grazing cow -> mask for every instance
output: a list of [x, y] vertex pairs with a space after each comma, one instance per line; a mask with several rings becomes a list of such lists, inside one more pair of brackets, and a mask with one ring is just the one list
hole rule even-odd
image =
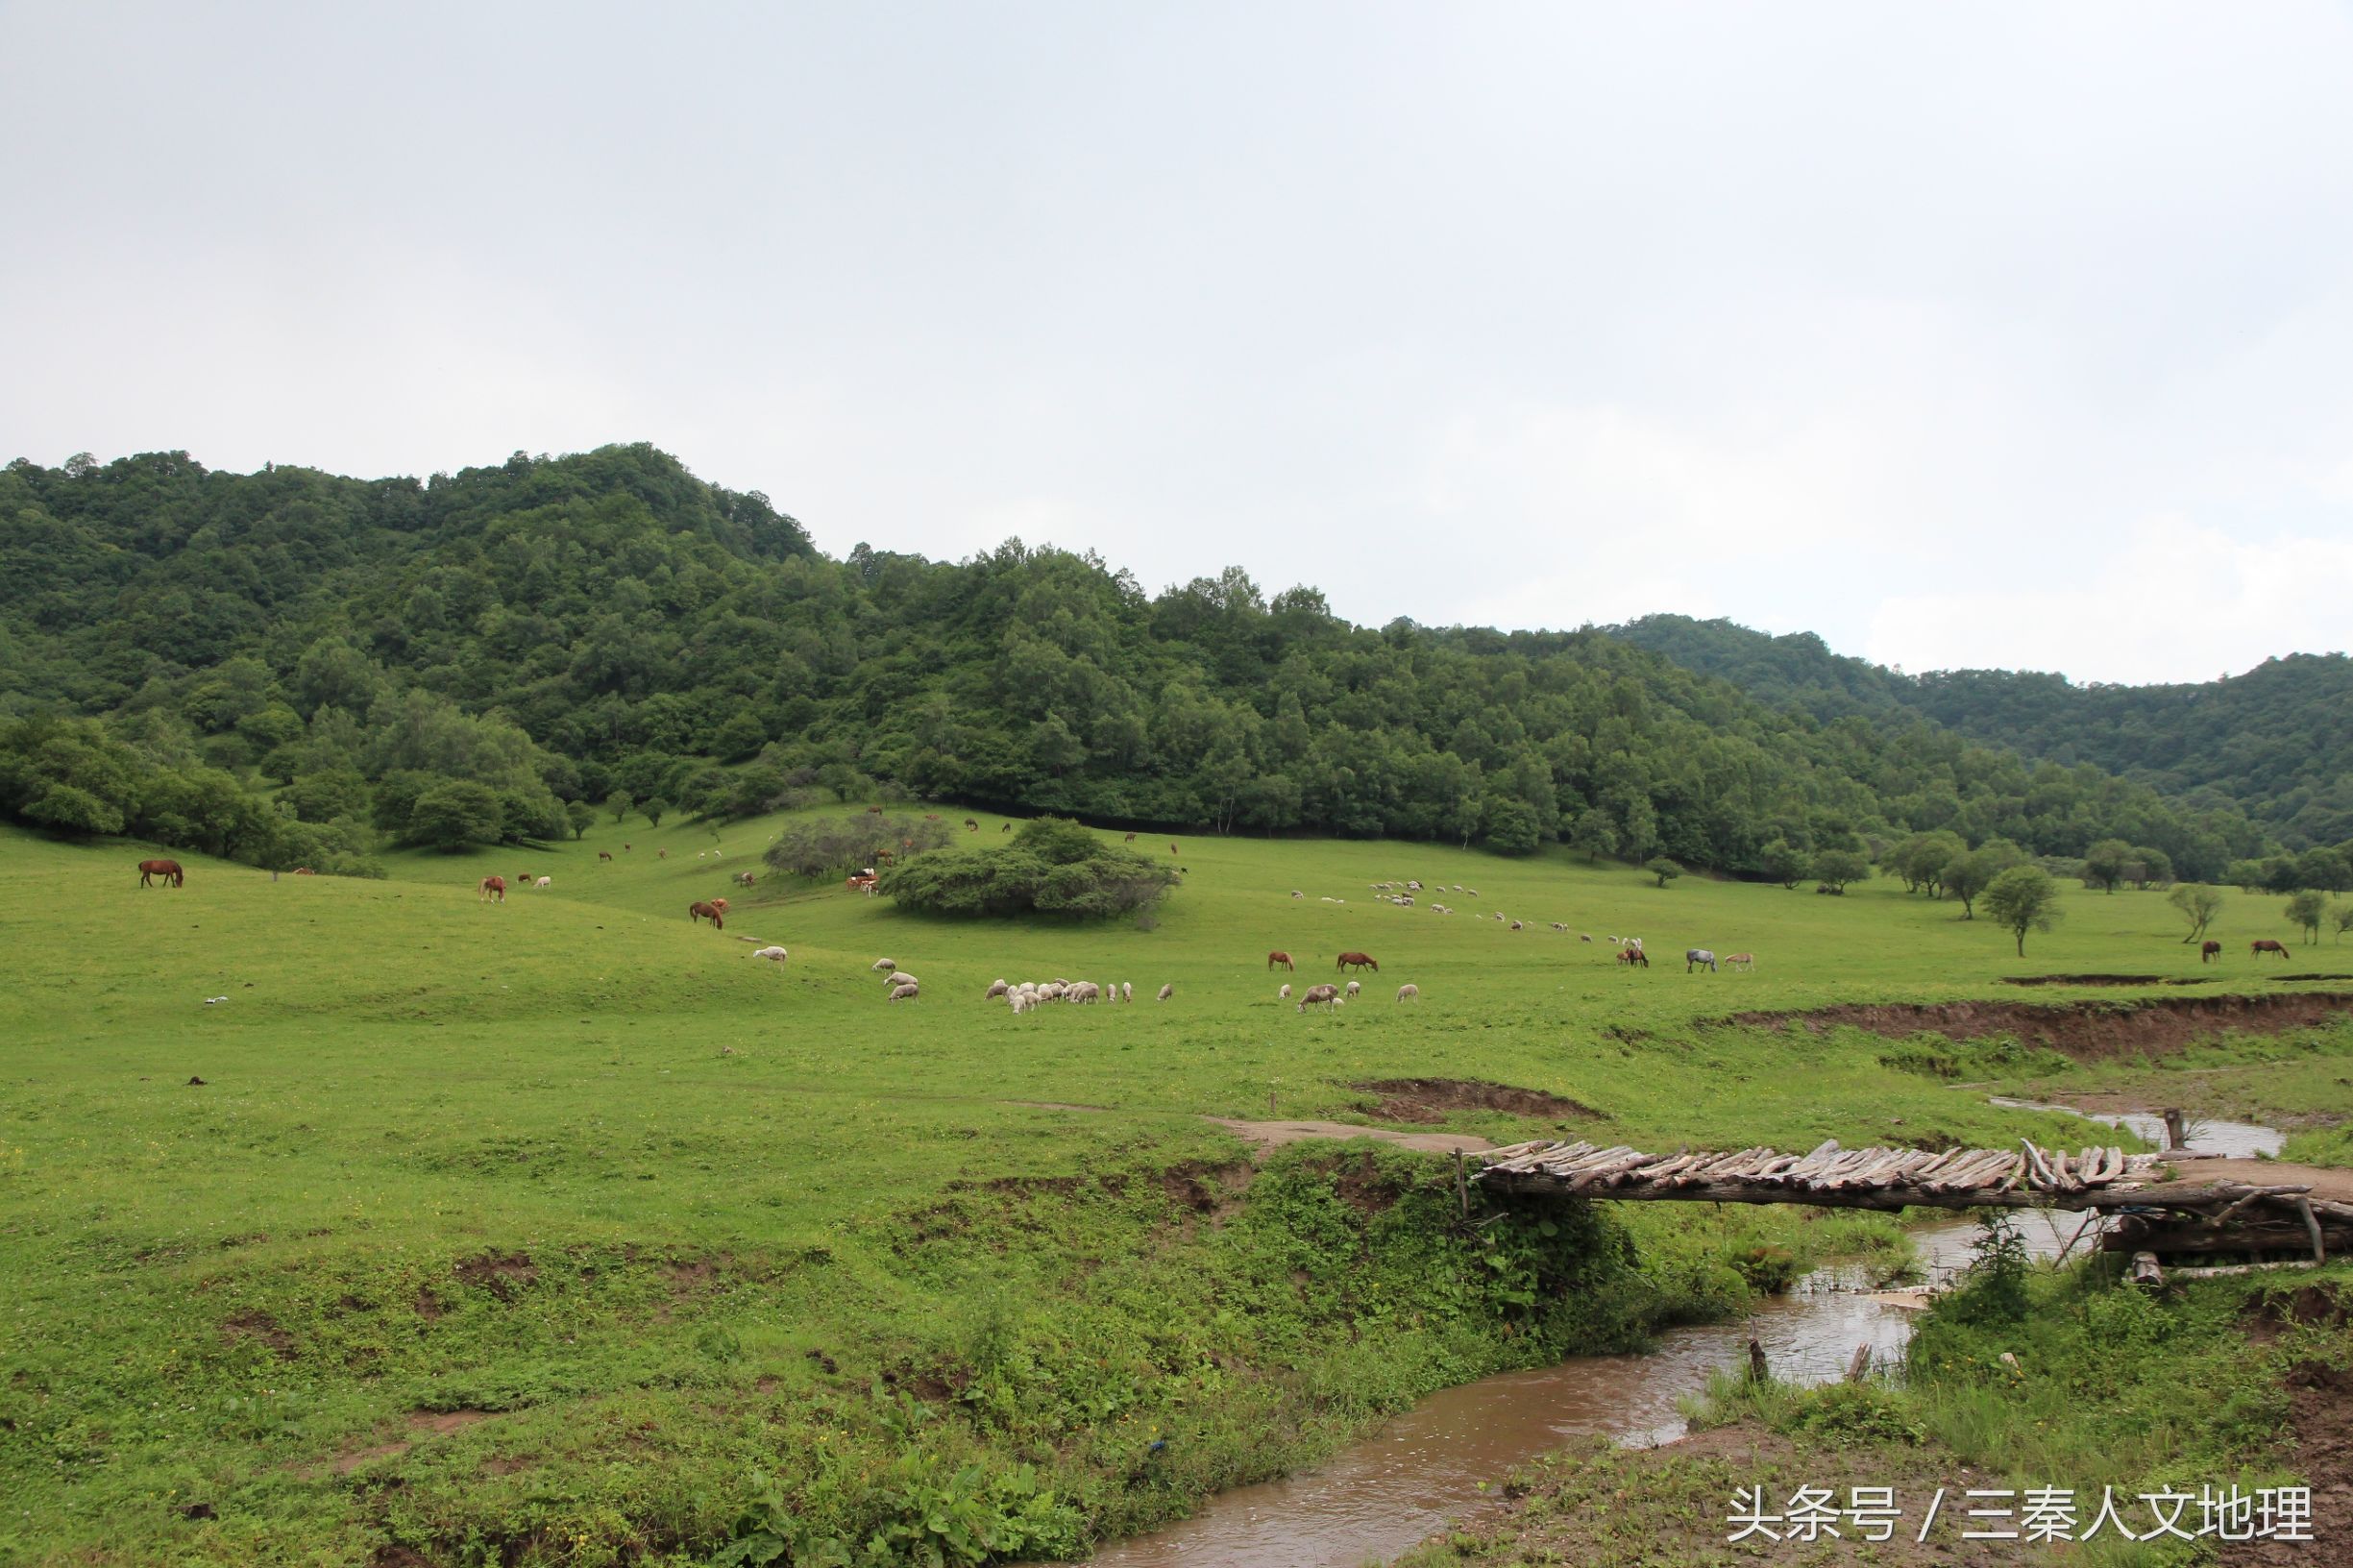
[[709, 901], [697, 901], [689, 905], [690, 921], [699, 921], [704, 919], [710, 919], [716, 930], [723, 930], [723, 910]]
[[1397, 993], [1396, 1000], [1401, 1003], [1410, 999], [1418, 999], [1419, 992], [1417, 985], [1409, 983], [1401, 986]]
[[167, 859], [153, 859], [138, 862], [139, 887], [152, 886], [152, 879], [160, 878], [164, 886], [178, 888], [184, 885], [184, 872], [179, 862]]
[[551, 888], [551, 877], [548, 875], [542, 875], [536, 879], [535, 888], [545, 890]]
[[789, 956], [788, 949], [779, 945], [771, 945], [756, 949], [750, 956], [757, 958], [770, 960], [780, 964], [786, 961]]
[[1621, 948], [1617, 954], [1616, 962], [1630, 966], [1638, 965], [1646, 968], [1650, 966], [1645, 952], [1640, 946], [1629, 945]]
[[734, 873], [733, 880], [736, 885], [742, 888], [749, 888], [755, 884], [755, 873], [749, 870], [744, 870]]
[[2201, 947], [2201, 964], [2212, 962], [2222, 954], [2222, 945], [2218, 941], [2210, 939], [2203, 942]]
[[478, 885], [478, 901], [495, 901], [502, 904], [507, 887], [505, 879], [495, 874], [483, 877]]
[[1728, 968], [1736, 970], [1753, 970], [1755, 962], [1753, 953], [1742, 952], [1729, 955], [1725, 961]]
[[1716, 956], [1711, 950], [1693, 948], [1686, 951], [1687, 973], [1691, 973], [1695, 967], [1703, 965], [1713, 972], [1717, 972], [1718, 963]]
[[1340, 998], [1338, 987], [1326, 983], [1309, 987], [1296, 1005], [1297, 1011], [1303, 1013], [1309, 1004], [1324, 1004], [1328, 1010], [1339, 1004]]
[[878, 878], [870, 875], [854, 875], [846, 879], [846, 891], [870, 894], [874, 892]]
[[2250, 956], [2258, 956], [2265, 953], [2277, 953], [2284, 959], [2289, 956], [2289, 948], [2276, 939], [2255, 939], [2250, 945]]
[[1173, 983], [1164, 983], [1159, 992], [1157, 999], [1164, 1002], [1170, 999], [1173, 994]]
[[614, 857], [611, 852], [600, 850], [598, 856], [600, 863], [608, 863], [613, 861]]
[[1336, 968], [1343, 972], [1352, 968], [1370, 969], [1374, 972], [1379, 972], [1378, 962], [1365, 953], [1353, 951], [1339, 953], [1336, 963]]
[[1360, 994], [1361, 988], [1360, 982], [1353, 979], [1347, 982], [1345, 989], [1345, 996], [1349, 999], [1354, 999]]
[[1291, 957], [1287, 951], [1276, 950], [1267, 953], [1267, 969], [1270, 971], [1279, 965], [1287, 971], [1295, 972], [1295, 966]]

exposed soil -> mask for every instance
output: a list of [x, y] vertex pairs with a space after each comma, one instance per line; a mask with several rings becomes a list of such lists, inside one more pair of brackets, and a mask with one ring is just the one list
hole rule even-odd
[[254, 1339], [264, 1343], [282, 1360], [295, 1360], [297, 1356], [293, 1338], [269, 1313], [256, 1310], [241, 1312], [226, 1320], [222, 1326], [223, 1337], [233, 1344], [247, 1339]]
[[410, 1428], [421, 1434], [445, 1434], [458, 1431], [491, 1418], [497, 1412], [474, 1408], [462, 1408], [449, 1410], [413, 1410], [405, 1417]]
[[2307, 1165], [2280, 1161], [2226, 1158], [2175, 1162], [2172, 1166], [2175, 1178], [2174, 1187], [2201, 1187], [2226, 1181], [2265, 1186], [2310, 1186], [2312, 1197], [2353, 1203], [2353, 1169]]
[[2168, 983], [2166, 977], [2154, 975], [2087, 973], [2003, 977], [2002, 983], [2022, 987], [2036, 987], [2051, 985], [2111, 986], [2131, 986]]
[[1385, 1096], [1373, 1114], [1386, 1120], [1427, 1123], [1440, 1121], [1449, 1111], [1484, 1110], [1556, 1121], [1597, 1118], [1601, 1114], [1576, 1101], [1543, 1091], [1471, 1080], [1415, 1078], [1366, 1082], [1351, 1086], [1357, 1090]]
[[1728, 1021], [1748, 1026], [1781, 1027], [1795, 1020], [1813, 1030], [1845, 1024], [1898, 1040], [1924, 1032], [1958, 1041], [2008, 1036], [2082, 1060], [2168, 1053], [2225, 1032], [2282, 1033], [2327, 1022], [2353, 1008], [2353, 992], [2318, 992], [2283, 995], [2223, 995], [2111, 1002], [2030, 1003], [1977, 1001], [1848, 1004], [1803, 1012], [1751, 1012], [1732, 1015]]
[[2291, 1327], [2335, 1327], [2342, 1325], [2348, 1318], [2348, 1302], [2335, 1290], [2309, 1284], [2287, 1292], [2264, 1296], [2247, 1309], [2244, 1317], [2248, 1336], [2260, 1344], [2275, 1342], [2282, 1331]]
[[444, 1308], [429, 1287], [420, 1286], [414, 1304], [414, 1309], [418, 1316], [428, 1321], [437, 1320], [444, 1314]]
[[1306, 1140], [1368, 1139], [1426, 1152], [1479, 1152], [1495, 1147], [1487, 1139], [1468, 1135], [1437, 1133], [1409, 1134], [1360, 1125], [1318, 1120], [1259, 1121], [1216, 1117], [1205, 1117], [1253, 1144], [1259, 1155], [1272, 1149]]
[[476, 1258], [460, 1262], [454, 1268], [455, 1277], [465, 1285], [487, 1289], [502, 1301], [510, 1300], [517, 1285], [527, 1286], [537, 1279], [537, 1270], [529, 1255], [520, 1252], [505, 1254], [487, 1252]]
[[2305, 1360], [2289, 1368], [2285, 1381], [2291, 1392], [2290, 1427], [2294, 1438], [2295, 1457], [2290, 1463], [2312, 1485], [2312, 1541], [2302, 1543], [2269, 1540], [2223, 1544], [2218, 1560], [2233, 1568], [2307, 1568], [2340, 1548], [2353, 1530], [2353, 1372]]
[[1186, 1162], [1161, 1172], [1161, 1188], [1173, 1204], [1197, 1215], [1219, 1221], [1239, 1207], [1255, 1173], [1246, 1164], [1212, 1164], [1205, 1162]]

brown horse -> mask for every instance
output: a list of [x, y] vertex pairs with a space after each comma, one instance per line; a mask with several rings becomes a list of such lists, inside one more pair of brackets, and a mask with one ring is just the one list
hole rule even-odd
[[1629, 945], [1620, 949], [1617, 955], [1617, 962], [1630, 966], [1637, 964], [1646, 968], [1650, 967], [1646, 952], [1641, 947]]
[[2289, 956], [2289, 949], [2279, 941], [2272, 939], [2255, 939], [2250, 945], [2250, 956], [2257, 956], [2267, 952], [2276, 953], [2285, 958]]
[[507, 887], [506, 879], [494, 874], [483, 877], [478, 885], [478, 901], [495, 901], [502, 904]]
[[1169, 845], [1169, 851], [1172, 857], [1177, 856], [1179, 852], [1177, 843], [1171, 842]]
[[151, 859], [138, 863], [139, 886], [150, 887], [152, 878], [160, 878], [166, 886], [177, 888], [184, 885], [184, 872], [179, 862], [167, 859]]
[[601, 863], [608, 863], [613, 861], [614, 857], [610, 851], [600, 851], [598, 855], [598, 860]]
[[1136, 841], [1138, 835], [1134, 832], [1130, 832], [1125, 835], [1124, 842], [1132, 844]]
[[1374, 972], [1379, 972], [1379, 966], [1376, 960], [1363, 952], [1350, 951], [1340, 953], [1337, 958], [1337, 970], [1344, 971], [1352, 968], [1368, 968]]
[[2218, 941], [2209, 939], [2201, 944], [2201, 964], [2212, 962], [2222, 954], [2222, 944]]
[[716, 930], [723, 930], [723, 912], [711, 902], [699, 901], [689, 904], [690, 921], [698, 921], [704, 919], [710, 919]]
[[625, 853], [633, 849], [633, 845], [629, 843], [625, 843], [624, 847]]
[[294, 869], [291, 874], [298, 876], [308, 876], [317, 874], [312, 869], [307, 867], [299, 867]]
[[1290, 954], [1286, 951], [1276, 950], [1267, 953], [1267, 969], [1270, 971], [1279, 965], [1287, 971], [1295, 972], [1295, 966]]
[[867, 814], [875, 815], [882, 815], [884, 810], [882, 806], [878, 804], [869, 805], [866, 809]]
[[723, 916], [729, 908], [729, 901], [723, 897], [716, 897], [708, 900], [711, 907]]

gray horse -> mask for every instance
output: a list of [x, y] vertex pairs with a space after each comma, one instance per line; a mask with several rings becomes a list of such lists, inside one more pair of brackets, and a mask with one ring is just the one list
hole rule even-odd
[[1711, 950], [1695, 948], [1686, 950], [1686, 973], [1691, 972], [1696, 966], [1703, 965], [1713, 972], [1717, 972], [1718, 965], [1716, 956]]

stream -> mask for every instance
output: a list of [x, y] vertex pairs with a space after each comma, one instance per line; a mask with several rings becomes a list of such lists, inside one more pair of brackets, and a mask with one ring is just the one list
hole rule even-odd
[[[1779, 1378], [1815, 1384], [1842, 1377], [1857, 1345], [1871, 1344], [1876, 1365], [1899, 1356], [1909, 1337], [1911, 1310], [1875, 1291], [1858, 1264], [1815, 1269], [1782, 1296], [1761, 1298], [1744, 1320], [1669, 1330], [1650, 1353], [1580, 1358], [1542, 1369], [1503, 1374], [1437, 1392], [1311, 1471], [1217, 1494], [1189, 1519], [1104, 1548], [1090, 1561], [1094, 1568], [1350, 1568], [1396, 1556], [1458, 1521], [1502, 1506], [1496, 1482], [1515, 1467], [1580, 1437], [1599, 1434], [1634, 1447], [1671, 1441], [1687, 1431], [1677, 1402], [1703, 1388], [1711, 1370], [1744, 1364], [1752, 1333]], [[1940, 1286], [1972, 1262], [1979, 1225], [1958, 1220], [1911, 1232], [1926, 1286]], [[2190, 1148], [2235, 1155], [2278, 1150], [2281, 1134], [2250, 1123], [2194, 1122]], [[2022, 1210], [2017, 1215], [2022, 1239], [2036, 1258], [2057, 1257], [2085, 1217], [2071, 1213]], [[2163, 1138], [2157, 1117], [2128, 1115], [2093, 1117], [2127, 1127], [2157, 1143]]]

